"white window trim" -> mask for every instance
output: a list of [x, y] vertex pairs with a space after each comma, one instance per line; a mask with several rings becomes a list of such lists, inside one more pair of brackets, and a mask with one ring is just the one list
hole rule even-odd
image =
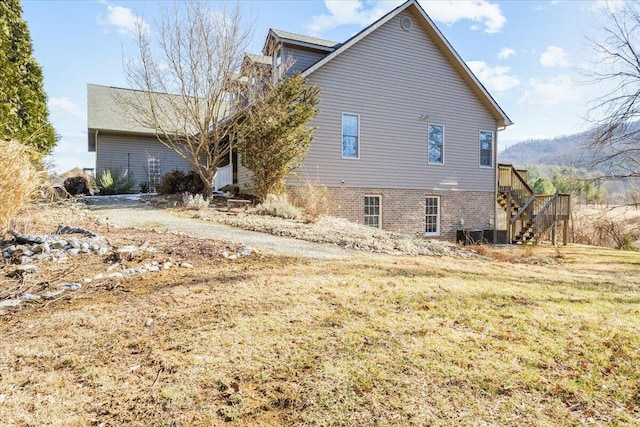
[[[350, 113], [346, 112], [342, 112], [341, 131], [340, 141], [341, 141], [340, 145], [341, 155], [342, 159], [355, 160], [359, 160], [361, 152], [360, 149], [360, 134], [361, 122], [359, 114]], [[345, 157], [344, 154], [343, 144], [344, 144], [344, 115], [356, 116], [358, 120], [358, 124], [357, 147], [357, 157]]]
[[[440, 196], [430, 195], [426, 195], [425, 198], [425, 209], [424, 213], [425, 217], [425, 231], [424, 235], [429, 237], [440, 236], [440, 229], [441, 207], [441, 198]], [[426, 232], [426, 199], [428, 199], [429, 198], [436, 198], [437, 200], [437, 204], [436, 227], [436, 232]]]
[[280, 66], [282, 62], [282, 47], [283, 46], [279, 45], [274, 49], [273, 60], [273, 67], [276, 68]]
[[[431, 165], [437, 166], [441, 166], [445, 165], [445, 150], [446, 138], [445, 127], [443, 124], [433, 123], [427, 123], [427, 156], [428, 164]], [[429, 143], [430, 145], [429, 136], [429, 126], [438, 126], [442, 127], [442, 136], [443, 140], [442, 145], [442, 162], [440, 163], [435, 163], [430, 161], [429, 158]]]
[[[478, 151], [479, 167], [485, 169], [494, 169], [495, 158], [494, 160], [496, 146], [495, 141], [495, 132], [486, 130], [479, 130], [478, 137]], [[481, 155], [482, 151], [481, 144], [481, 139], [480, 137], [483, 132], [492, 134], [492, 138], [491, 161], [491, 165], [489, 166], [481, 164], [482, 157]]]
[[383, 202], [383, 198], [381, 194], [366, 194], [365, 193], [364, 198], [369, 197], [377, 197], [379, 200], [379, 206], [378, 225], [377, 229], [382, 229], [382, 216]]

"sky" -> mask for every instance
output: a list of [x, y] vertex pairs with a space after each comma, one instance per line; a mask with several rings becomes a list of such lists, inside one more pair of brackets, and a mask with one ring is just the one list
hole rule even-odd
[[[603, 8], [617, 9], [621, 2], [563, 0], [543, 1], [516, 1], [464, 0], [442, 1], [419, 0], [420, 4], [463, 59], [515, 124], [500, 132], [499, 150], [524, 140], [572, 134], [590, 128], [585, 120], [589, 101], [603, 95], [602, 86], [586, 84], [585, 71], [589, 70], [595, 57], [588, 40], [596, 36], [596, 25]], [[43, 68], [50, 118], [60, 139], [52, 155], [56, 172], [63, 172], [75, 167], [94, 168], [96, 156], [87, 151], [86, 85], [90, 83], [122, 87], [127, 86], [122, 64], [124, 58], [135, 58], [133, 30], [138, 22], [154, 33], [160, 8], [168, 5], [167, 1], [132, 1], [100, 0], [94, 1], [22, 0], [23, 16], [30, 29], [35, 57]], [[403, 2], [366, 0], [284, 1], [239, 1], [244, 20], [253, 30], [253, 38], [248, 51], [260, 54], [269, 27], [342, 42]], [[221, 8], [223, 1], [211, 1], [211, 8]]]

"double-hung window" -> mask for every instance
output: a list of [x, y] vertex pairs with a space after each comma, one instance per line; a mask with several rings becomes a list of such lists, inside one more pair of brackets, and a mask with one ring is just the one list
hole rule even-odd
[[442, 125], [428, 124], [428, 164], [444, 164], [444, 126]]
[[493, 167], [493, 149], [494, 145], [493, 140], [493, 132], [489, 131], [480, 131], [480, 135], [479, 139], [480, 143], [480, 167]]
[[364, 201], [364, 221], [365, 225], [373, 227], [380, 228], [381, 226], [381, 196], [365, 196]]
[[358, 115], [342, 113], [342, 157], [346, 158], [359, 159], [359, 117]]
[[440, 200], [439, 196], [430, 196], [426, 198], [426, 205], [425, 218], [426, 220], [425, 235], [430, 236], [435, 236], [439, 235], [440, 206]]

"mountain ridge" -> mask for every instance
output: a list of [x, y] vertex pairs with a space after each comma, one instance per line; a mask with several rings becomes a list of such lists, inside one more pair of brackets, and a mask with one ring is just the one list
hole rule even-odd
[[510, 163], [517, 167], [521, 167], [532, 164], [545, 165], [570, 166], [584, 168], [595, 171], [597, 169], [591, 167], [590, 164], [595, 155], [595, 150], [589, 147], [593, 137], [592, 131], [586, 131], [584, 132], [543, 139], [531, 139], [519, 142], [508, 147], [503, 151], [498, 153], [498, 159], [500, 163]]

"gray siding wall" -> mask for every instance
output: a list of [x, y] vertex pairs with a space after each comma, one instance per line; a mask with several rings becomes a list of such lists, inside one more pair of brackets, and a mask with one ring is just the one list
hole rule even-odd
[[99, 133], [96, 156], [96, 177], [99, 179], [103, 171], [110, 168], [119, 168], [124, 171], [128, 167], [136, 183], [133, 190], [140, 191], [140, 184], [148, 181], [148, 158], [153, 157], [159, 159], [160, 177], [174, 169], [191, 170], [189, 163], [180, 157], [173, 151], [159, 142], [152, 136], [136, 136]]
[[[319, 114], [310, 124], [316, 127], [313, 143], [301, 170], [301, 176], [310, 176], [329, 186], [475, 191], [495, 191], [495, 153], [497, 149], [497, 122], [429, 37], [426, 30], [420, 23], [423, 19], [415, 12], [407, 9], [310, 75], [308, 81], [321, 87]], [[341, 143], [342, 137], [342, 112], [360, 115], [360, 159], [342, 159]], [[428, 165], [428, 123], [443, 125], [445, 134], [444, 151], [444, 165]], [[494, 168], [480, 168], [479, 163], [479, 130], [494, 131]], [[410, 31], [404, 31], [399, 23], [403, 16], [411, 16], [414, 25]], [[419, 120], [422, 113], [430, 115], [428, 120]], [[295, 178], [289, 178], [288, 185], [297, 185]]]
[[237, 184], [240, 190], [242, 191], [246, 189], [251, 188], [251, 173], [246, 167], [242, 165], [242, 153], [238, 151], [238, 159]]
[[290, 58], [294, 61], [287, 74], [292, 74], [298, 71], [302, 72], [321, 59], [329, 53], [327, 52], [321, 52], [287, 45], [283, 45], [283, 57], [287, 62]]

